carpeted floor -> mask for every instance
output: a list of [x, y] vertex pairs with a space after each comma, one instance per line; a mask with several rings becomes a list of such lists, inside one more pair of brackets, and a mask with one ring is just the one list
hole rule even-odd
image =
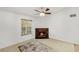
[[33, 40], [28, 40], [24, 42], [19, 43], [8, 47], [1, 49], [0, 48], [0, 52], [19, 52], [18, 46], [25, 44], [28, 42], [35, 40], [38, 40], [36, 41], [40, 42], [46, 46], [52, 49], [53, 50], [48, 50], [51, 52], [78, 52], [79, 50], [79, 45], [74, 44], [62, 41], [51, 39], [31, 39]]

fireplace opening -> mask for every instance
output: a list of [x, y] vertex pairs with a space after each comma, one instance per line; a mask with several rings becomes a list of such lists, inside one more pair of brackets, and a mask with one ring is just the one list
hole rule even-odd
[[49, 37], [49, 33], [48, 28], [36, 28], [35, 31], [35, 38], [38, 39], [48, 39]]

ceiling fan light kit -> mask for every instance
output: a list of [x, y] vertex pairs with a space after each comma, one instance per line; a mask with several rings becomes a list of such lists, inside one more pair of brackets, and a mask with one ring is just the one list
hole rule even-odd
[[40, 16], [45, 16], [45, 13], [40, 13]]
[[39, 13], [40, 16], [50, 15], [52, 13], [48, 11], [50, 11], [50, 9], [48, 8], [40, 8], [39, 10], [35, 9], [35, 11]]

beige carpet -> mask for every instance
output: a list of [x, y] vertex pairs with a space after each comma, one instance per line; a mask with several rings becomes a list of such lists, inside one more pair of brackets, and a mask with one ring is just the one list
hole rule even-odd
[[[50, 51], [55, 52], [72, 52], [79, 51], [79, 45], [74, 44], [62, 41], [51, 39], [36, 39], [36, 40], [51, 48], [53, 49]], [[0, 52], [19, 52], [19, 49], [17, 47], [28, 42], [28, 41], [32, 41], [31, 40], [27, 40], [27, 41], [16, 44], [2, 49], [0, 49]], [[34, 39], [34, 40], [35, 40], [35, 39]]]

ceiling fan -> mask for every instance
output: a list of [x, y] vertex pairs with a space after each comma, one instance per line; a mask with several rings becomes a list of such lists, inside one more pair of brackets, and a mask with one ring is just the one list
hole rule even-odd
[[48, 8], [41, 7], [39, 10], [35, 9], [36, 12], [39, 12], [40, 16], [50, 15], [52, 13], [48, 11], [50, 11], [50, 9]]

